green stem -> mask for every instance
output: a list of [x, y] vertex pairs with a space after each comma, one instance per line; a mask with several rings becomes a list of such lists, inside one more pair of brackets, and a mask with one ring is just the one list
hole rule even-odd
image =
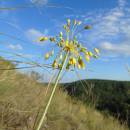
[[58, 82], [60, 78], [60, 76], [63, 70], [68, 56], [68, 52], [67, 52], [64, 58], [62, 67], [59, 72], [55, 81], [55, 84], [51, 94], [48, 102], [46, 106], [43, 114], [40, 120], [36, 129], [36, 130], [40, 130], [42, 126], [44, 120], [48, 111], [48, 109], [50, 105], [55, 92]]

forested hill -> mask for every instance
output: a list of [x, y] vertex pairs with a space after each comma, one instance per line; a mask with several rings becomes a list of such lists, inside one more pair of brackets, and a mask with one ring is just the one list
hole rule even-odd
[[83, 101], [86, 103], [90, 103], [94, 104], [97, 109], [102, 111], [106, 114], [111, 114], [120, 119], [121, 121], [124, 120], [128, 122], [130, 127], [130, 81], [121, 81], [103, 80], [97, 80], [93, 79], [95, 80], [86, 80], [78, 81], [70, 83], [62, 84], [66, 90], [67, 90], [70, 95]]

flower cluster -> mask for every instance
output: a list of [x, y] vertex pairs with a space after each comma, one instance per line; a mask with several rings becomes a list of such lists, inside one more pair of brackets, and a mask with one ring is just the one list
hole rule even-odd
[[[56, 45], [59, 49], [60, 50], [53, 62], [52, 65], [53, 69], [54, 68], [62, 69], [61, 68], [63, 64], [63, 61], [64, 57], [68, 54], [66, 65], [66, 69], [69, 70], [71, 69], [69, 68], [74, 68], [76, 67], [80, 69], [81, 68], [85, 68], [85, 65], [84, 60], [85, 58], [88, 63], [92, 57], [94, 58], [98, 58], [100, 51], [96, 48], [95, 47], [93, 52], [89, 51], [86, 47], [83, 46], [81, 42], [78, 41], [76, 31], [78, 26], [79, 26], [83, 23], [80, 21], [75, 20], [71, 22], [71, 21], [72, 20], [68, 19], [66, 24], [63, 27], [63, 32], [61, 32], [57, 35], [59, 36], [52, 37], [48, 37], [44, 36], [39, 38], [39, 42], [47, 41], [48, 40]], [[45, 58], [46, 60], [50, 58], [50, 57], [54, 55], [54, 49], [49, 52], [45, 54]], [[87, 25], [82, 29], [85, 30], [91, 29], [91, 26]]]

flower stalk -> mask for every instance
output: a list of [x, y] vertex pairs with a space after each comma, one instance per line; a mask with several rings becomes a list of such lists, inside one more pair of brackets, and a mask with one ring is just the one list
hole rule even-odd
[[44, 121], [47, 113], [50, 105], [53, 97], [56, 90], [57, 86], [58, 83], [63, 70], [65, 67], [66, 62], [68, 57], [68, 53], [70, 52], [66, 52], [65, 56], [63, 60], [63, 63], [61, 69], [60, 69], [55, 81], [55, 82], [52, 92], [50, 96], [47, 104], [41, 118], [38, 125], [37, 126], [36, 130], [40, 130], [42, 127]]

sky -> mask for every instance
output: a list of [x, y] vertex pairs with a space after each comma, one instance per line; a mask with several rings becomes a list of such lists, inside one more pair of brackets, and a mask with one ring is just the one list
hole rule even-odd
[[[92, 29], [81, 34], [79, 34], [79, 39], [83, 41], [84, 46], [85, 46], [91, 50], [95, 47], [99, 48], [101, 52], [99, 59], [96, 60], [92, 59], [90, 63], [86, 63], [86, 70], [78, 70], [79, 75], [80, 73], [80, 78], [85, 79], [99, 79], [122, 80], [130, 80], [130, 76], [127, 71], [127, 65], [130, 65], [130, 0], [24, 0], [20, 1], [16, 0], [0, 0], [0, 8], [9, 7], [22, 7], [15, 10], [0, 10], [0, 55], [6, 58], [12, 60], [19, 60], [28, 62], [31, 61], [35, 61], [41, 64], [49, 63], [52, 61], [45, 61], [44, 58], [45, 53], [53, 49], [54, 46], [51, 46], [49, 42], [41, 44], [34, 42], [41, 36], [50, 36], [57, 35], [62, 29], [63, 24], [65, 23], [68, 18], [72, 20], [76, 19], [82, 21], [83, 25], [88, 24], [92, 25]], [[80, 79], [75, 72], [66, 72], [62, 80], [64, 82], [69, 82]], [[45, 81], [49, 80], [53, 72], [45, 68], [35, 68], [35, 70], [44, 75], [44, 79]], [[18, 56], [17, 54], [21, 54], [24, 58]], [[27, 72], [27, 69], [22, 71]], [[26, 66], [24, 64], [20, 66]]]

